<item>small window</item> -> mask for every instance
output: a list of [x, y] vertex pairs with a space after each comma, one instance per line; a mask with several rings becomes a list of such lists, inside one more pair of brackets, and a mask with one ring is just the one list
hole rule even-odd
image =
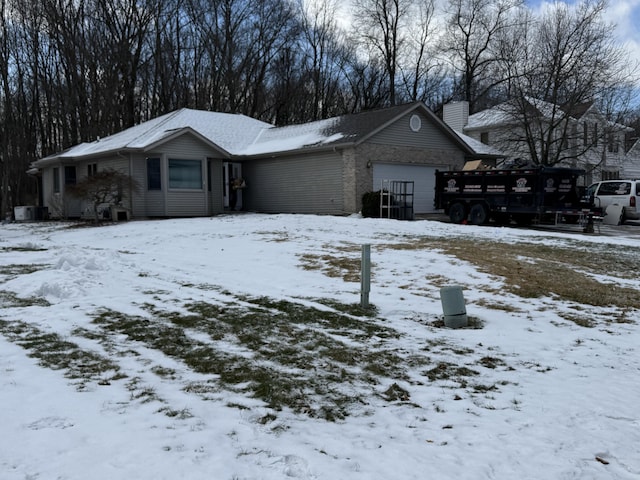
[[481, 143], [488, 145], [489, 143], [489, 132], [481, 132], [481, 140], [480, 138]]
[[586, 146], [587, 146], [589, 142], [588, 135], [588, 124], [589, 123], [585, 122], [583, 124], [583, 145]]
[[202, 189], [202, 162], [198, 160], [169, 159], [169, 188], [176, 189], [190, 189], [197, 190]]
[[161, 175], [160, 158], [147, 158], [147, 186], [148, 190], [161, 190]]
[[410, 127], [413, 132], [417, 132], [420, 131], [421, 127], [421, 118], [417, 115], [412, 115], [410, 119]]
[[56, 193], [60, 193], [60, 170], [58, 167], [54, 167], [53, 170], [53, 192]]
[[596, 123], [594, 123], [593, 128], [594, 126], [593, 133], [593, 146], [596, 147], [598, 146], [598, 124]]
[[64, 166], [65, 185], [74, 185], [77, 183], [76, 168], [75, 166]]
[[96, 174], [97, 172], [97, 164], [88, 164], [87, 169], [87, 176], [90, 177]]

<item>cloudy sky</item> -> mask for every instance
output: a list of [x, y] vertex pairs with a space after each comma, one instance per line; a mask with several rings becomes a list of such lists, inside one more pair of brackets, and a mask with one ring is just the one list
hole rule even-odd
[[[624, 44], [636, 61], [640, 62], [640, 0], [609, 0], [609, 4], [607, 11], [606, 19], [610, 22], [616, 25], [616, 35], [620, 42]], [[535, 10], [543, 9], [545, 5], [549, 5], [555, 2], [547, 0], [526, 0], [526, 3]], [[574, 4], [579, 0], [566, 0], [565, 3]]]

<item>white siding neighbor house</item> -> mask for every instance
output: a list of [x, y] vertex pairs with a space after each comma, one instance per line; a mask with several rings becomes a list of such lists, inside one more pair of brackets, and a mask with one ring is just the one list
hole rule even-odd
[[[591, 102], [573, 107], [571, 111], [562, 113], [568, 120], [562, 142], [569, 158], [557, 166], [577, 167], [586, 170], [585, 184], [603, 179], [622, 178], [637, 178], [640, 173], [640, 146], [634, 145], [630, 149], [625, 137], [633, 130], [625, 126], [607, 121], [597, 110]], [[511, 104], [507, 103], [470, 115], [467, 102], [457, 102], [445, 106], [444, 119], [451, 127], [487, 145], [495, 147], [507, 155], [506, 162], [523, 161], [531, 161], [531, 154], [524, 135], [519, 113]], [[537, 112], [537, 118], [543, 125], [546, 119], [559, 118], [556, 113], [563, 109], [545, 102], [530, 100], [531, 110]]]

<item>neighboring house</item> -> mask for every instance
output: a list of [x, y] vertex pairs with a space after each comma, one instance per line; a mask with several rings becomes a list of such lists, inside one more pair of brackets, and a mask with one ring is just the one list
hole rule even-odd
[[[566, 134], [562, 140], [567, 156], [574, 157], [558, 165], [583, 168], [586, 172], [585, 179], [586, 184], [603, 179], [636, 177], [640, 171], [640, 147], [627, 148], [626, 137], [633, 129], [609, 121], [590, 103], [574, 107], [571, 112], [561, 112], [568, 120]], [[519, 160], [530, 161], [531, 157], [528, 145], [523, 141], [524, 136], [518, 111], [508, 102], [469, 116], [467, 102], [457, 102], [445, 106], [444, 119], [453, 128], [483, 143], [494, 147], [507, 154], [506, 162]], [[562, 109], [546, 102], [530, 100], [530, 107], [541, 120], [543, 124], [549, 118], [557, 118], [558, 112]]]
[[483, 159], [494, 162], [499, 152], [462, 134], [457, 134], [421, 102], [409, 104], [293, 126], [277, 127], [245, 116], [183, 109], [167, 114], [92, 143], [85, 143], [35, 162], [33, 168], [41, 178], [41, 201], [53, 217], [76, 217], [82, 215], [86, 206], [65, 194], [65, 187], [98, 170], [109, 168], [117, 169], [132, 176], [140, 186], [138, 192], [123, 192], [123, 206], [135, 217], [160, 217], [205, 216], [224, 212], [230, 205], [232, 179], [242, 177], [246, 185], [238, 194], [238, 207], [258, 212], [283, 213], [349, 214], [360, 211], [362, 194], [380, 189], [385, 179], [415, 181], [414, 213], [433, 212], [434, 173], [436, 169], [461, 168], [466, 160]]
[[631, 147], [627, 152], [627, 160], [624, 164], [623, 169], [624, 175], [620, 178], [635, 179], [640, 179], [640, 140], [635, 140]]

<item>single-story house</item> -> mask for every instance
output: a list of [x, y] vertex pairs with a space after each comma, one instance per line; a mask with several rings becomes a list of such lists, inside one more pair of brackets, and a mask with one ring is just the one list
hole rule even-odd
[[[140, 187], [134, 191], [123, 193], [121, 206], [133, 217], [170, 217], [205, 216], [222, 213], [231, 206], [257, 212], [280, 213], [349, 214], [361, 211], [363, 193], [382, 189], [386, 180], [414, 181], [413, 209], [415, 213], [433, 212], [434, 173], [436, 169], [461, 168], [466, 161], [478, 159], [494, 160], [501, 154], [494, 149], [453, 130], [421, 102], [408, 104], [298, 125], [278, 127], [241, 115], [183, 109], [178, 110], [90, 143], [84, 143], [34, 162], [32, 171], [41, 176], [41, 201], [52, 217], [79, 217], [86, 208], [84, 203], [65, 194], [65, 187], [101, 169], [116, 169], [131, 176]], [[243, 178], [245, 188], [240, 189], [236, 200], [232, 181]]]

